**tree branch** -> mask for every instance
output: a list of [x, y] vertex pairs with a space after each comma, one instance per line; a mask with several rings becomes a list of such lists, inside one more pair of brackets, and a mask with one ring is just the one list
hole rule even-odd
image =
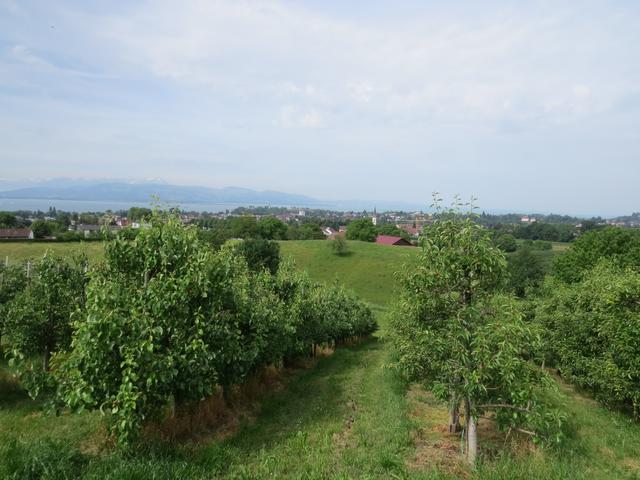
[[478, 408], [507, 408], [516, 410], [527, 413], [531, 413], [531, 410], [528, 409], [507, 404], [487, 404], [483, 405], [479, 405]]

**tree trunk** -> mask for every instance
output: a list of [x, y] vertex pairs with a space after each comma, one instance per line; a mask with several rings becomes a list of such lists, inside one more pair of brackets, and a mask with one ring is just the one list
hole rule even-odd
[[459, 418], [460, 417], [459, 410], [459, 402], [455, 395], [452, 395], [450, 400], [449, 407], [449, 433], [456, 433], [460, 431], [460, 427]]
[[44, 372], [48, 372], [49, 370], [50, 352], [48, 348], [46, 348], [44, 352], [43, 359], [43, 370]]
[[476, 463], [477, 451], [477, 420], [471, 411], [471, 403], [468, 398], [465, 402], [465, 425], [466, 447], [466, 460], [473, 469]]

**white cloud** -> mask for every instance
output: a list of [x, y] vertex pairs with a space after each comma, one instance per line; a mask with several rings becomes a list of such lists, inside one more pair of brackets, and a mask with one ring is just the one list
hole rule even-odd
[[[620, 76], [620, 66], [600, 58], [611, 45], [598, 45], [599, 36], [586, 32], [569, 11], [520, 16], [498, 11], [479, 18], [427, 15], [400, 23], [359, 23], [327, 16], [279, 2], [233, 2], [186, 0], [179, 9], [170, 1], [145, 4], [118, 16], [111, 16], [101, 29], [112, 43], [120, 45], [123, 59], [159, 77], [188, 85], [245, 97], [264, 97], [279, 92], [304, 101], [307, 108], [363, 109], [377, 115], [390, 115], [411, 121], [414, 114], [422, 115], [426, 112], [444, 120], [495, 120], [511, 113], [503, 108], [506, 102], [526, 110], [531, 118], [541, 119], [576, 114], [571, 102], [592, 92], [590, 88], [578, 83], [571, 92], [566, 89], [576, 71], [600, 68], [610, 74], [599, 73], [594, 83], [607, 83], [607, 77]], [[611, 105], [638, 76], [638, 70], [615, 90], [597, 90], [602, 96], [598, 111], [604, 103]], [[583, 101], [581, 115], [591, 111]]]
[[277, 125], [286, 128], [320, 128], [325, 126], [323, 116], [317, 111], [313, 109], [309, 110], [305, 110], [297, 106], [291, 105], [286, 105], [280, 109]]

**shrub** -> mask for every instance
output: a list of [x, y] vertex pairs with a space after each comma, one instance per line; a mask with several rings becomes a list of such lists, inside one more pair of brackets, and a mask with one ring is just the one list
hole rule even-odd
[[615, 404], [630, 405], [637, 416], [640, 412], [640, 318], [640, 273], [633, 269], [619, 267], [613, 259], [603, 260], [593, 269], [583, 274], [580, 282], [566, 284], [556, 279], [548, 279], [544, 285], [545, 297], [540, 301], [536, 313], [536, 320], [545, 327], [548, 347], [548, 359], [557, 366], [561, 374], [573, 382], [590, 391], [602, 402], [609, 405]]
[[331, 249], [334, 254], [339, 256], [343, 256], [349, 253], [348, 245], [344, 237], [340, 236], [335, 236], [329, 243]]
[[540, 285], [545, 273], [544, 268], [540, 259], [537, 255], [534, 255], [528, 247], [523, 246], [514, 254], [508, 258], [508, 270], [509, 276], [508, 285], [508, 289], [520, 297], [523, 297], [528, 288], [536, 288]]
[[363, 218], [352, 221], [347, 227], [346, 238], [350, 240], [357, 240], [370, 242], [374, 242], [377, 236], [377, 231], [370, 218]]
[[280, 261], [280, 245], [275, 241], [271, 241], [263, 239], [246, 239], [237, 244], [238, 252], [245, 258], [249, 268], [255, 271], [266, 269], [273, 274], [277, 271]]
[[637, 270], [640, 269], [640, 230], [610, 227], [602, 229], [593, 230], [586, 233], [573, 242], [570, 249], [554, 261], [553, 272], [555, 276], [566, 282], [579, 282], [585, 272], [589, 271], [603, 258], [609, 259], [616, 264], [623, 267], [631, 267]]

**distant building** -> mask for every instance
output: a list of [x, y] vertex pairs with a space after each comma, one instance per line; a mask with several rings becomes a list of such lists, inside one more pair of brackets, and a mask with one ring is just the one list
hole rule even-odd
[[398, 246], [414, 246], [409, 242], [402, 237], [394, 236], [382, 235], [378, 235], [376, 239], [376, 243], [378, 244]]
[[420, 229], [419, 229], [408, 224], [397, 224], [396, 227], [406, 232], [410, 235], [415, 238], [418, 238], [420, 234]]
[[76, 227], [76, 231], [81, 232], [84, 234], [85, 238], [89, 237], [93, 234], [98, 234], [101, 230], [101, 226], [99, 225], [85, 224], [78, 224]]
[[300, 209], [298, 213], [298, 216], [303, 217], [307, 216], [306, 215], [306, 211], [304, 209]]
[[0, 229], [0, 239], [11, 240], [32, 240], [34, 237], [32, 230], [27, 228], [20, 229]]
[[327, 237], [330, 238], [334, 237], [337, 233], [338, 235], [338, 231], [337, 231], [331, 227], [322, 227], [323, 234]]
[[524, 223], [532, 223], [536, 222], [536, 218], [534, 217], [528, 216], [526, 215], [521, 217], [521, 222]]

